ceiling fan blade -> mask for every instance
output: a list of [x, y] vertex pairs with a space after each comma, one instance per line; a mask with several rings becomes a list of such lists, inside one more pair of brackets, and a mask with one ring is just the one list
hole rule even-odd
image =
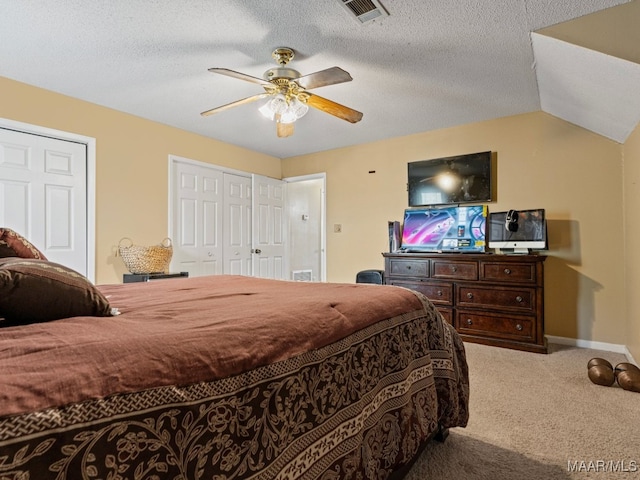
[[277, 128], [277, 136], [281, 138], [289, 137], [289, 136], [293, 135], [294, 131], [294, 123], [282, 123], [278, 121], [276, 122]]
[[205, 111], [200, 114], [203, 116], [207, 116], [221, 112], [237, 106], [253, 102], [269, 96], [271, 96], [267, 93], [263, 93], [255, 95], [240, 100]]
[[300, 77], [294, 81], [304, 89], [311, 89], [319, 87], [352, 81], [353, 79], [349, 73], [338, 67], [333, 67]]
[[243, 73], [228, 69], [224, 68], [209, 68], [208, 71], [214, 73], [216, 73], [227, 76], [262, 85], [271, 83], [260, 78], [249, 75]]
[[363, 115], [361, 112], [355, 110], [322, 97], [308, 93], [309, 97], [306, 102], [310, 106], [325, 112], [352, 123], [356, 123], [362, 119]]

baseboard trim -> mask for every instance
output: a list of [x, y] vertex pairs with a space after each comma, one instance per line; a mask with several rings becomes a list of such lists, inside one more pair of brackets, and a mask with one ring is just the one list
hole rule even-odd
[[632, 363], [637, 366], [640, 366], [640, 365], [633, 356], [626, 346], [625, 347], [625, 352], [624, 352], [629, 362]]
[[563, 345], [574, 346], [580, 348], [586, 348], [611, 352], [623, 354], [627, 357], [628, 361], [636, 365], [638, 365], [628, 349], [626, 345], [616, 344], [579, 339], [546, 335], [547, 341], [550, 343], [554, 343]]

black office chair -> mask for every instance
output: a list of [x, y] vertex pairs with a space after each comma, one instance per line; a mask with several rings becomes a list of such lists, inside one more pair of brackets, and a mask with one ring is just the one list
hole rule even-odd
[[384, 278], [384, 271], [380, 270], [370, 269], [371, 270], [366, 270], [358, 272], [356, 276], [356, 283], [361, 283], [378, 284], [382, 286]]

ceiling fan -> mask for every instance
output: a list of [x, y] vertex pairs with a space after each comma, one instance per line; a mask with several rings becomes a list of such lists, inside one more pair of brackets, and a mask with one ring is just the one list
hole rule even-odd
[[363, 114], [355, 110], [307, 91], [319, 87], [351, 81], [352, 77], [349, 73], [338, 67], [333, 67], [303, 76], [297, 71], [286, 66], [294, 56], [294, 52], [291, 48], [279, 47], [271, 54], [279, 66], [268, 70], [264, 73], [263, 79], [225, 68], [209, 68], [210, 72], [224, 75], [261, 85], [264, 92], [224, 105], [202, 112], [201, 116], [208, 116], [238, 106], [266, 98], [270, 98], [259, 110], [266, 116], [276, 122], [278, 137], [287, 137], [292, 135], [294, 131], [294, 122], [308, 112], [309, 106], [330, 114], [352, 123], [356, 123], [362, 119]]

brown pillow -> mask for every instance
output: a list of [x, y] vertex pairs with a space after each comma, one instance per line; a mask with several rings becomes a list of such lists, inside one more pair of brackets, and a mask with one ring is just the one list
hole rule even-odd
[[33, 258], [47, 260], [44, 254], [26, 239], [16, 232], [8, 228], [0, 228], [0, 257], [10, 257]]
[[111, 309], [108, 301], [96, 287], [81, 274], [59, 264], [39, 259], [24, 259], [12, 257], [0, 259], [0, 319], [0, 326], [41, 322], [75, 316], [111, 316]]

